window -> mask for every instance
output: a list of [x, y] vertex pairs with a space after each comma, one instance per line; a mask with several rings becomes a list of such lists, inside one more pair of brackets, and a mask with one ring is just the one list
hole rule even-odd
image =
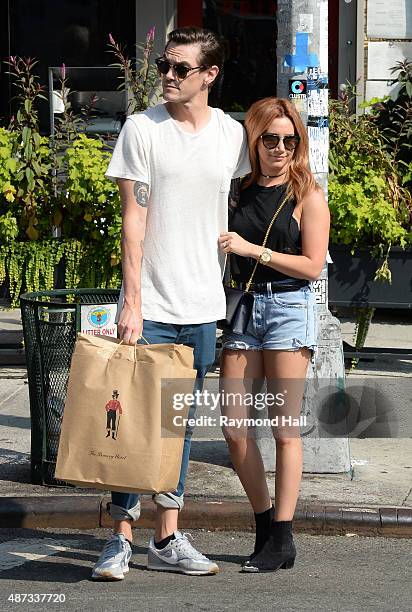
[[276, 59], [276, 2], [272, 0], [206, 0], [203, 4], [203, 22], [205, 27], [214, 31], [223, 38], [226, 52], [226, 58], [222, 77], [212, 90], [210, 103], [232, 113], [245, 113], [253, 102], [264, 97], [276, 95], [277, 64]]
[[[114, 0], [50, 0], [14, 0], [7, 5], [3, 3], [0, 9], [0, 21], [3, 25], [1, 31], [7, 36], [0, 41], [1, 57], [12, 55], [36, 57], [39, 61], [34, 70], [40, 76], [40, 82], [48, 88], [48, 67], [59, 66], [64, 62], [66, 66], [91, 67], [107, 66], [116, 60], [107, 51], [108, 36], [110, 32], [117, 40], [126, 45], [129, 55], [134, 55], [135, 50], [136, 14], [136, 0], [125, 0], [121, 2]], [[0, 75], [0, 122], [8, 124], [8, 118], [13, 112], [13, 106], [8, 101], [14, 93], [8, 76], [3, 71]], [[49, 130], [49, 108], [45, 101], [39, 108], [41, 131], [46, 134]], [[69, 84], [75, 90], [76, 86]]]

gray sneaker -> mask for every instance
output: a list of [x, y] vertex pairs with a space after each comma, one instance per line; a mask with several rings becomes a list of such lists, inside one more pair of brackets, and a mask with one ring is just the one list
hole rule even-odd
[[114, 534], [106, 543], [98, 560], [93, 569], [92, 579], [97, 580], [123, 580], [125, 575], [129, 570], [128, 564], [132, 554], [130, 545], [123, 534]]
[[154, 570], [176, 572], [192, 575], [197, 575], [216, 574], [219, 570], [217, 564], [211, 561], [192, 546], [187, 537], [187, 534], [174, 531], [175, 539], [170, 541], [166, 547], [160, 550], [156, 549], [153, 538], [150, 540], [148, 552], [148, 569]]

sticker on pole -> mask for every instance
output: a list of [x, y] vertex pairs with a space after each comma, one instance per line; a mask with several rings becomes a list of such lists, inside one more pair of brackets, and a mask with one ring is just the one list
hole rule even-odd
[[294, 99], [306, 99], [307, 95], [307, 89], [306, 80], [296, 79], [289, 79], [289, 98]]
[[117, 325], [115, 324], [115, 320], [117, 309], [117, 304], [88, 305], [81, 305], [81, 332], [85, 334], [94, 335], [101, 335], [117, 337]]
[[326, 279], [319, 279], [312, 282], [312, 289], [315, 295], [315, 304], [327, 304], [327, 288], [326, 283], [327, 283]]

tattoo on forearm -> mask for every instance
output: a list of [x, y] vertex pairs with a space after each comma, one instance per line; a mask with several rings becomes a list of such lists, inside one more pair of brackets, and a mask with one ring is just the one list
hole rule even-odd
[[149, 196], [148, 193], [148, 185], [144, 183], [140, 182], [135, 182], [134, 187], [134, 194], [137, 202], [141, 207], [146, 208], [148, 205]]

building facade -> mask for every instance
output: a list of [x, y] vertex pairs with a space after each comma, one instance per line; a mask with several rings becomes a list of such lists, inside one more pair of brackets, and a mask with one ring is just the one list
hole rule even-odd
[[[49, 85], [51, 68], [55, 68], [50, 85], [57, 76], [57, 68], [63, 63], [72, 70], [68, 72], [71, 88], [78, 92], [73, 102], [80, 108], [88, 93], [99, 92], [101, 119], [119, 119], [123, 111], [124, 100], [115, 93], [118, 83], [114, 70], [102, 70], [115, 60], [108, 52], [108, 37], [110, 32], [133, 56], [135, 43], [143, 41], [149, 28], [156, 25], [156, 53], [162, 52], [168, 31], [177, 26], [190, 25], [204, 26], [218, 32], [224, 41], [226, 56], [223, 78], [213, 92], [211, 102], [240, 119], [253, 101], [268, 95], [276, 95], [278, 78], [277, 45], [279, 36], [277, 16], [280, 0], [149, 0], [41, 0], [9, 0], [0, 4], [0, 125], [6, 125], [13, 112], [13, 87], [4, 62], [10, 55], [31, 56], [39, 60], [36, 70], [43, 84]], [[388, 91], [388, 63], [408, 54], [412, 45], [412, 2], [408, 0], [393, 0], [390, 4], [383, 0], [328, 0], [329, 16], [329, 47], [328, 70], [331, 95], [336, 98], [343, 83], [360, 81], [361, 94], [371, 97]], [[50, 109], [45, 102], [40, 109], [41, 130], [45, 133], [51, 130]], [[299, 1], [302, 11], [302, 27], [310, 27], [310, 2]], [[295, 53], [295, 41], [290, 39], [290, 53]]]

